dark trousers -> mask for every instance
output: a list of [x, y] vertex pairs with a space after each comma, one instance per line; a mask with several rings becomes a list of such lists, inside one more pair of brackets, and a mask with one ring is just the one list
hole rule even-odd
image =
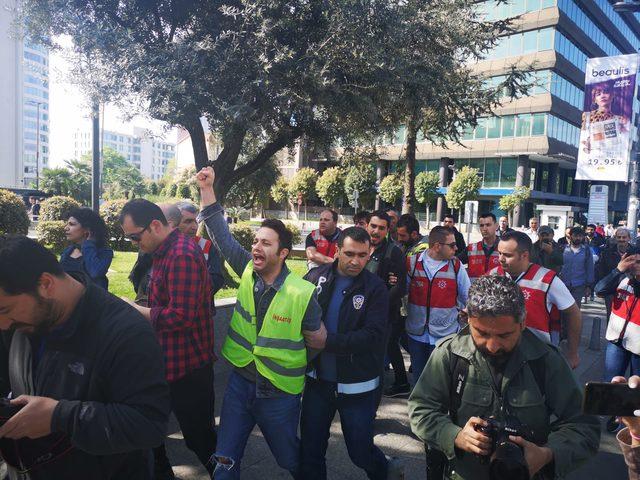
[[407, 375], [404, 363], [404, 359], [400, 347], [401, 340], [405, 331], [404, 317], [398, 317], [397, 319], [391, 322], [391, 328], [387, 348], [387, 354], [391, 363], [394, 373], [396, 385], [404, 385], [408, 383]]
[[336, 394], [336, 384], [308, 378], [303, 396], [301, 424], [301, 478], [308, 480], [323, 480], [327, 478], [326, 456], [331, 424], [336, 413], [339, 411], [342, 431], [349, 456], [354, 464], [365, 471], [369, 479], [382, 480], [387, 478], [388, 463], [382, 451], [374, 445], [374, 423], [376, 408], [376, 390], [360, 394]]
[[[216, 437], [214, 407], [214, 373], [212, 363], [191, 372], [176, 381], [169, 383], [172, 411], [177, 419], [187, 447], [194, 452], [200, 461], [211, 474], [213, 469], [210, 459], [216, 448]], [[156, 465], [161, 465], [166, 461], [162, 458], [164, 454], [164, 446], [154, 450]]]

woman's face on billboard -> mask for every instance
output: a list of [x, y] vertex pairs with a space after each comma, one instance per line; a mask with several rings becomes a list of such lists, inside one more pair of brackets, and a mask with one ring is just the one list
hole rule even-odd
[[599, 89], [594, 92], [594, 100], [599, 109], [608, 109], [611, 105], [612, 99], [612, 95], [610, 90], [604, 89]]

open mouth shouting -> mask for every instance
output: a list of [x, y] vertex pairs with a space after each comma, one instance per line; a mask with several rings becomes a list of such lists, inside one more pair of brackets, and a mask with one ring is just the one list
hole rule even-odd
[[254, 267], [260, 268], [264, 267], [264, 266], [266, 262], [266, 257], [262, 254], [258, 252], [252, 252], [252, 256]]

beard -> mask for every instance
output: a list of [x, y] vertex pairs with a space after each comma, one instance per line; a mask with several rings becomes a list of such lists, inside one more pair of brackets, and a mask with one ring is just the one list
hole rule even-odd
[[42, 298], [40, 295], [36, 294], [34, 296], [36, 303], [31, 313], [32, 323], [14, 323], [11, 330], [21, 330], [29, 336], [41, 336], [50, 332], [57, 322], [62, 313], [62, 307], [58, 305], [54, 300]]

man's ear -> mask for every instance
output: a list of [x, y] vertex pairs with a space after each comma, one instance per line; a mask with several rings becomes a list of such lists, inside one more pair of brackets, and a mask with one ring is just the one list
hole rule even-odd
[[56, 277], [48, 272], [44, 272], [40, 276], [37, 287], [37, 291], [40, 297], [48, 299], [53, 297], [55, 293], [56, 288]]
[[282, 248], [279, 252], [278, 255], [280, 259], [285, 260], [289, 254], [290, 252], [290, 250], [286, 248]]

